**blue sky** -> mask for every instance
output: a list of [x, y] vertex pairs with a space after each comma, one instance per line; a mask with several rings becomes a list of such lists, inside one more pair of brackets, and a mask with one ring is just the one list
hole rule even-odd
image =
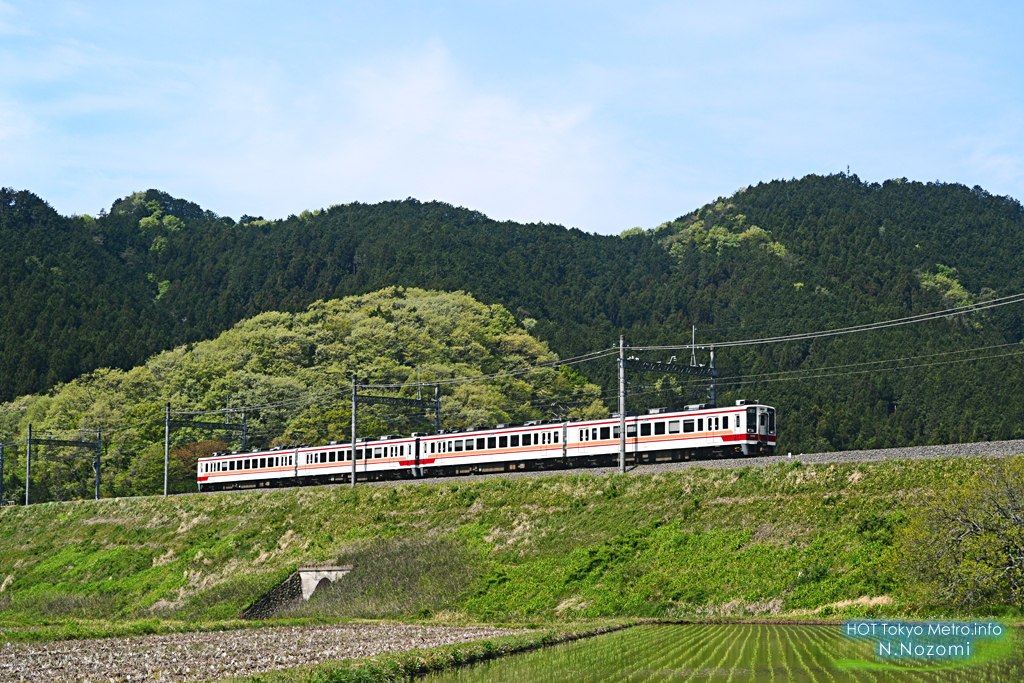
[[1024, 197], [1024, 7], [1018, 3], [767, 2], [490, 2], [29, 2], [0, 0], [0, 184], [37, 193], [62, 213], [95, 213], [131, 192], [155, 187], [236, 219], [244, 213], [272, 218], [340, 203], [415, 198], [471, 207], [497, 219], [558, 223], [601, 234], [656, 225], [757, 181], [850, 171], [871, 182], [897, 177], [979, 185], [993, 193]]

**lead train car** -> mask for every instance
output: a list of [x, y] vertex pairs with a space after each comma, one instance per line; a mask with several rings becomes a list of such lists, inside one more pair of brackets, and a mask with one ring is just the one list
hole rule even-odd
[[[409, 437], [384, 437], [356, 440], [356, 480], [440, 476], [533, 469], [610, 465], [616, 460], [620, 449], [619, 418], [614, 416], [599, 420], [555, 422], [537, 421], [519, 425], [498, 425], [493, 428], [471, 428], [433, 435], [415, 433]], [[697, 458], [774, 455], [776, 440], [776, 409], [751, 401], [737, 401], [734, 407], [689, 406], [681, 411], [653, 410], [642, 416], [629, 415], [626, 419], [626, 459], [630, 463], [659, 462]], [[199, 459], [197, 476], [199, 491], [299, 485], [350, 481], [352, 444], [333, 442], [327, 446], [277, 448], [265, 451], [219, 453]]]

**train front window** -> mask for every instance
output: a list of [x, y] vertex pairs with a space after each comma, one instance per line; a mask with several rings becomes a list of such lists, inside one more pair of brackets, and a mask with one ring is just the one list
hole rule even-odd
[[746, 411], [746, 421], [747, 429], [748, 433], [753, 433], [756, 431], [757, 419], [756, 415], [757, 413], [756, 408], [748, 408]]

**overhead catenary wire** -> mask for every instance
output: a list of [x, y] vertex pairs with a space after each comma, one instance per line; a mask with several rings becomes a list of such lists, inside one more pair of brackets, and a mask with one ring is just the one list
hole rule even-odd
[[[687, 349], [712, 346], [719, 348], [758, 345], [808, 340], [883, 329], [956, 316], [1012, 304], [1024, 302], [1024, 293], [1019, 293], [944, 310], [830, 330], [824, 330], [772, 337], [697, 344], [628, 347], [630, 351], [641, 352]], [[418, 382], [388, 383], [366, 383], [358, 385], [365, 389], [393, 390], [426, 385], [438, 385], [449, 386], [521, 376], [540, 371], [599, 360], [616, 354], [616, 348], [612, 347], [590, 352], [566, 359], [560, 359], [508, 371]], [[811, 379], [875, 372], [879, 369], [844, 372], [828, 372], [832, 370], [899, 362], [976, 351], [1004, 348], [1013, 344], [1004, 344], [941, 353], [817, 368], [809, 368], [744, 376], [740, 379], [721, 377], [717, 383], [728, 386], [799, 379]], [[346, 388], [318, 392], [278, 401], [233, 408], [195, 411], [173, 410], [171, 414], [178, 416], [220, 415], [291, 407], [345, 394], [350, 389]], [[101, 434], [108, 435], [147, 425], [162, 419], [163, 413], [155, 413], [150, 417], [130, 423], [98, 428]], [[900, 367], [894, 369], [907, 369], [1017, 355], [1021, 352], [979, 358], [970, 358]], [[547, 407], [565, 401], [569, 396], [516, 405], [530, 407]], [[81, 429], [73, 432], [47, 435], [52, 438], [81, 436]], [[676, 389], [668, 388], [659, 389], [654, 392], [676, 391], [691, 386], [688, 382]], [[589, 398], [605, 398], [615, 394], [610, 390]], [[632, 392], [637, 396], [653, 392]], [[18, 442], [11, 442], [9, 446], [18, 446]]]

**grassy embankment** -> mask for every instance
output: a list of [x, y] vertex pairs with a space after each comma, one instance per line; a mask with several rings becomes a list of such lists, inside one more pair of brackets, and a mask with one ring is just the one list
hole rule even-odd
[[[972, 475], [986, 460], [956, 459], [811, 466], [782, 462], [774, 467], [724, 470], [698, 468], [652, 476], [560, 475], [542, 478], [380, 487], [329, 487], [204, 496], [197, 495], [46, 504], [0, 511], [0, 610], [0, 635], [9, 640], [242, 626], [230, 619], [301, 564], [354, 561], [357, 570], [290, 616], [304, 621], [327, 618], [393, 618], [452, 622], [565, 623], [623, 617], [704, 618], [718, 616], [828, 616], [915, 613], [917, 606], [900, 601], [897, 582], [884, 561], [885, 552], [910, 507]], [[897, 600], [872, 604], [863, 599], [893, 595]]]

